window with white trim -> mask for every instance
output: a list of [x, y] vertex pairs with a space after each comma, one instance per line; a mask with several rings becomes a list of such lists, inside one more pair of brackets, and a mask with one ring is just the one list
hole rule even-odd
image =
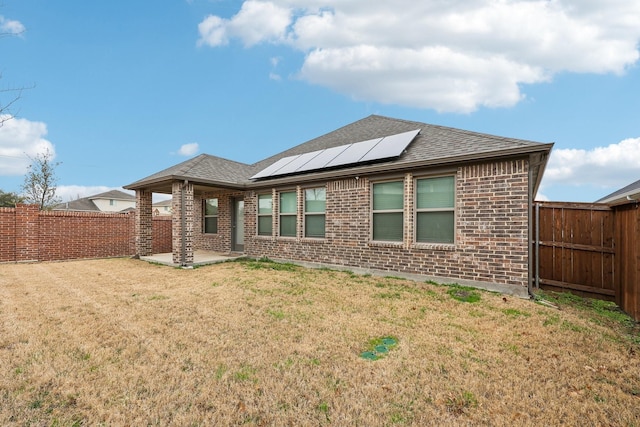
[[214, 234], [218, 233], [218, 198], [213, 198], [211, 199], [204, 199], [204, 208], [203, 223], [204, 233], [209, 234]]
[[372, 187], [373, 200], [372, 203], [372, 222], [373, 226], [372, 237], [374, 241], [396, 241], [400, 242], [403, 240], [404, 218], [404, 181], [392, 181], [388, 182], [374, 183]]
[[258, 231], [258, 235], [263, 236], [272, 236], [273, 212], [273, 199], [271, 194], [262, 194], [258, 196], [258, 222], [257, 227]]
[[423, 243], [436, 243], [453, 244], [455, 241], [455, 176], [443, 176], [439, 177], [416, 179], [416, 242]]
[[326, 188], [313, 188], [311, 189], [305, 189], [304, 218], [304, 229], [305, 237], [316, 238], [325, 238], [325, 226], [326, 192]]
[[279, 195], [279, 236], [284, 237], [296, 237], [297, 229], [297, 196], [296, 191], [291, 191], [289, 192], [281, 192]]

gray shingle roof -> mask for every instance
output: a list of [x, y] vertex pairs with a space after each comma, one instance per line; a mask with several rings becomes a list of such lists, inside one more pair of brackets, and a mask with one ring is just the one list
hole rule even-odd
[[86, 198], [91, 200], [95, 199], [111, 199], [116, 200], [135, 201], [136, 199], [135, 195], [118, 190], [112, 190], [105, 192], [90, 196]]
[[145, 185], [156, 183], [170, 179], [173, 180], [182, 180], [187, 179], [191, 181], [208, 184], [226, 184], [232, 186], [246, 179], [249, 173], [250, 166], [242, 163], [206, 154], [200, 154], [200, 155], [168, 168], [128, 185], [124, 188], [139, 188]]
[[53, 208], [53, 210], [83, 211], [89, 211], [102, 212], [93, 201], [96, 199], [108, 199], [128, 201], [135, 201], [136, 199], [135, 195], [118, 190], [111, 190], [109, 191], [63, 203], [56, 204]]
[[[596, 201], [596, 203], [607, 203], [616, 204], [625, 203], [637, 199], [640, 194], [640, 179]], [[628, 195], [632, 200], [627, 199]]]
[[71, 201], [57, 204], [51, 209], [54, 210], [82, 211], [89, 211], [100, 212], [100, 209], [88, 198], [83, 198]]
[[[418, 129], [422, 130], [400, 157], [371, 165], [352, 165], [330, 173], [334, 175], [355, 174], [373, 171], [377, 169], [386, 171], [425, 166], [445, 165], [488, 158], [504, 157], [508, 155], [524, 155], [536, 152], [549, 154], [553, 144], [547, 144], [468, 131], [418, 122], [397, 119], [376, 115], [372, 115], [363, 119], [297, 146], [252, 165], [254, 174], [280, 159], [289, 156], [400, 133]], [[287, 182], [286, 177], [274, 177], [263, 180], [263, 185]], [[307, 174], [288, 178], [300, 180], [320, 175], [323, 171], [316, 171]], [[539, 183], [538, 168], [534, 172], [534, 181]], [[260, 185], [259, 181], [254, 185]]]
[[157, 202], [153, 203], [153, 207], [171, 207], [172, 205], [172, 199], [166, 199], [168, 200], [164, 200]]
[[[392, 118], [376, 115], [372, 115], [308, 141], [251, 165], [235, 162], [217, 157], [203, 154], [128, 185], [124, 188], [133, 189], [170, 179], [187, 179], [198, 182], [215, 184], [225, 183], [240, 188], [263, 185], [294, 179], [311, 179], [324, 171], [314, 171], [295, 177], [281, 178], [267, 178], [263, 182], [250, 180], [252, 176], [281, 158], [397, 134], [414, 130], [421, 129], [419, 134], [400, 157], [375, 164], [382, 169], [451, 164], [457, 162], [525, 154], [537, 152], [548, 153], [553, 145], [518, 139], [502, 137], [423, 123]], [[370, 165], [352, 165], [339, 169], [341, 173], [355, 173], [377, 167]]]

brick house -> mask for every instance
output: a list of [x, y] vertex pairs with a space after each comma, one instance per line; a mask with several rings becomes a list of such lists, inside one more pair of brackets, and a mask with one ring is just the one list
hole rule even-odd
[[109, 191], [67, 202], [60, 203], [54, 206], [51, 210], [58, 211], [81, 212], [126, 212], [135, 208], [136, 196], [117, 190], [111, 190]]
[[247, 255], [356, 270], [380, 271], [449, 283], [454, 282], [525, 296], [531, 283], [531, 207], [553, 144], [545, 144], [372, 115], [251, 165], [203, 154], [124, 187], [137, 191], [136, 250], [139, 256], [151, 255], [152, 192], [172, 194], [174, 264], [193, 264], [193, 250], [243, 253]]

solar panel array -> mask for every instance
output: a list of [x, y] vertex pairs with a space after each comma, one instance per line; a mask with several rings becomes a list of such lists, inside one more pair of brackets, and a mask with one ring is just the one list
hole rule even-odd
[[282, 158], [251, 177], [251, 179], [257, 179], [318, 170], [367, 162], [371, 162], [400, 156], [421, 130], [417, 129], [412, 131], [402, 133], [384, 137], [330, 148]]

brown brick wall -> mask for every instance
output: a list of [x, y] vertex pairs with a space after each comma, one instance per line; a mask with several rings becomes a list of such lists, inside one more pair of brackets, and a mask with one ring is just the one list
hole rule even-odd
[[[231, 251], [232, 218], [233, 202], [233, 198], [240, 198], [244, 197], [244, 192], [212, 192], [203, 194], [197, 198], [194, 203], [194, 248], [226, 253]], [[205, 234], [203, 231], [203, 201], [210, 198], [218, 198], [218, 234]], [[247, 233], [247, 221], [245, 221], [245, 240]], [[247, 200], [245, 196], [245, 212]], [[251, 233], [255, 234], [255, 230]]]
[[[172, 219], [173, 263], [178, 264], [184, 263], [185, 265], [189, 265], [193, 263], [194, 240], [194, 213], [195, 205], [193, 183], [174, 181], [172, 184]], [[184, 215], [184, 231], [183, 228], [183, 213]], [[184, 251], [184, 260], [182, 259]]]
[[145, 190], [136, 190], [136, 205], [137, 209], [135, 213], [135, 235], [136, 255], [145, 256], [152, 254], [153, 244], [153, 233], [152, 220], [153, 216], [152, 211], [152, 192]]
[[168, 253], [172, 252], [172, 220], [171, 216], [154, 216], [152, 222], [153, 236], [152, 247], [152, 251], [154, 254], [163, 253]]
[[134, 253], [134, 238], [130, 232], [133, 228], [134, 215], [120, 214], [97, 215], [93, 213], [77, 212], [64, 212], [62, 216], [57, 212], [40, 212], [38, 228], [39, 241], [38, 246], [39, 253], [38, 260], [43, 261], [69, 259], [111, 257]]
[[[403, 242], [385, 243], [370, 242], [370, 179], [364, 177], [327, 182], [326, 225], [326, 239], [303, 239], [300, 225], [297, 239], [256, 236], [256, 196], [252, 193], [245, 202], [246, 216], [245, 252], [250, 255], [374, 269], [523, 287], [527, 286], [528, 258], [527, 234], [528, 230], [528, 160], [511, 160], [499, 162], [462, 166], [453, 171], [456, 177], [456, 245], [441, 245], [414, 243], [413, 182], [417, 174], [407, 174], [394, 177], [405, 181], [405, 225]], [[274, 230], [277, 230], [277, 199], [274, 195]]]
[[[135, 255], [135, 214], [118, 214], [75, 212], [39, 211], [37, 205], [19, 205], [15, 208], [0, 208], [0, 262], [43, 261], [128, 256]], [[171, 221], [164, 218], [153, 218], [153, 236], [154, 252], [171, 252]]]
[[15, 208], [0, 208], [0, 262], [5, 261], [12, 261], [16, 260], [16, 234], [15, 229], [16, 217]]

